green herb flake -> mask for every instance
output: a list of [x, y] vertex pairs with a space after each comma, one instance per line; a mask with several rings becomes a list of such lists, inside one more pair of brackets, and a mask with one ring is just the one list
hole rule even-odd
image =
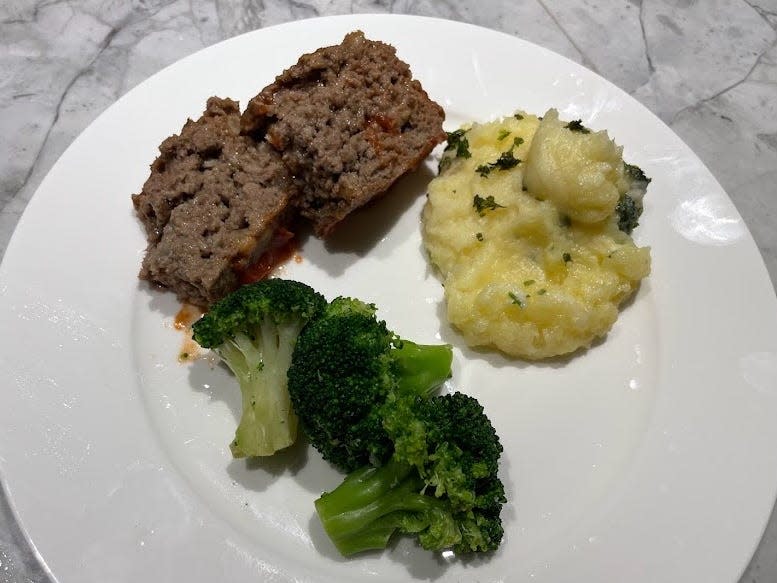
[[584, 134], [589, 134], [590, 130], [583, 125], [580, 119], [574, 120], [563, 126], [573, 132], [576, 132]]
[[547, 290], [544, 288], [542, 288], [538, 290], [537, 294], [539, 295], [543, 295], [547, 293]]
[[495, 162], [477, 166], [476, 171], [483, 177], [487, 177], [493, 169], [504, 170], [508, 170], [518, 165], [522, 160], [514, 157], [512, 147], [509, 151], [503, 152]]
[[476, 167], [476, 172], [482, 177], [487, 177], [491, 171], [492, 167], [487, 164], [483, 164], [485, 165], [480, 165]]
[[532, 279], [527, 279], [529, 280], [525, 280], [523, 283], [524, 286], [529, 286], [534, 284], [536, 280]]
[[488, 197], [484, 198], [476, 194], [473, 198], [473, 206], [476, 210], [479, 216], [484, 216], [486, 211], [490, 210], [494, 210], [498, 208], [505, 208], [504, 206], [499, 204], [495, 202], [493, 195], [489, 195]]
[[524, 117], [523, 115], [519, 113], [515, 113], [514, 116], [515, 119], [519, 120], [519, 121], [524, 119]]
[[465, 136], [467, 130], [461, 129], [451, 132], [447, 132], [447, 143], [444, 152], [455, 151], [455, 157], [467, 158], [471, 157], [468, 140]]
[[569, 252], [564, 252], [562, 256], [563, 260], [565, 263], [573, 261], [572, 260], [572, 258]]
[[517, 305], [521, 308], [525, 307], [524, 306], [524, 302], [513, 292], [508, 292], [508, 296], [509, 296], [513, 304]]
[[475, 236], [477, 240], [481, 242], [484, 241], [484, 237], [482, 232], [478, 232]]
[[456, 153], [456, 157], [469, 158], [472, 156], [469, 150], [469, 146], [467, 138], [462, 138], [457, 146]]
[[497, 140], [500, 141], [504, 140], [504, 139], [510, 135], [511, 131], [506, 129], [501, 129], [498, 133]]
[[566, 214], [560, 213], [559, 216], [559, 225], [563, 227], [570, 227], [572, 222], [570, 217]]
[[520, 159], [514, 157], [512, 150], [500, 154], [500, 156], [494, 164], [494, 166], [501, 170], [506, 170], [514, 167], [518, 165], [521, 161]]
[[519, 137], [515, 137], [513, 141], [513, 147], [517, 147], [521, 146], [524, 142], [524, 140], [522, 137], [518, 136]]

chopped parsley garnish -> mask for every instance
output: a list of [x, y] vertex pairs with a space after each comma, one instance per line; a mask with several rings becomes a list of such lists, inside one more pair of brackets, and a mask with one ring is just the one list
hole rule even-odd
[[519, 164], [522, 160], [515, 158], [511, 149], [508, 151], [501, 154], [497, 161], [492, 164], [495, 167], [501, 170], [506, 170], [514, 167]]
[[589, 134], [590, 130], [583, 125], [580, 119], [574, 120], [563, 126], [567, 129], [574, 132], [578, 132], [584, 134]]
[[504, 140], [506, 137], [510, 135], [511, 131], [509, 130], [504, 129], [500, 129], [499, 134], [498, 132], [497, 140], [500, 141]]
[[512, 303], [517, 305], [521, 308], [525, 307], [524, 306], [524, 302], [513, 292], [508, 292], [508, 295], [512, 301]]
[[455, 157], [469, 158], [471, 155], [469, 148], [468, 140], [465, 136], [467, 130], [461, 129], [447, 133], [447, 144], [444, 151], [446, 152], [454, 150], [456, 151]]
[[467, 130], [459, 129], [452, 132], [447, 132], [447, 143], [444, 152], [443, 157], [440, 161], [438, 167], [438, 173], [440, 173], [449, 167], [452, 162], [452, 157], [444, 154], [448, 152], [455, 151], [455, 158], [471, 158], [468, 140], [465, 136]]
[[515, 113], [514, 116], [515, 119], [519, 120], [519, 121], [524, 119], [524, 117], [523, 115], [519, 113]]
[[503, 152], [495, 162], [477, 166], [476, 171], [483, 177], [487, 177], [493, 169], [506, 170], [513, 168], [522, 161], [514, 156], [511, 148], [510, 150]]
[[518, 136], [519, 137], [515, 137], [513, 141], [513, 147], [518, 147], [524, 143], [524, 139], [522, 137]]
[[476, 194], [473, 199], [473, 206], [476, 210], [479, 216], [484, 216], [486, 211], [490, 210], [494, 210], [498, 208], [505, 208], [504, 206], [499, 204], [495, 202], [493, 195], [489, 195], [488, 197], [484, 198]]
[[542, 288], [538, 290], [537, 294], [539, 295], [543, 295], [548, 291], [545, 288]]
[[563, 227], [569, 227], [571, 224], [571, 218], [567, 215], [563, 213], [559, 213], [559, 225]]
[[480, 165], [476, 167], [476, 172], [482, 177], [487, 177], [490, 172], [492, 168], [489, 164], [483, 164], [485, 165]]
[[477, 240], [481, 242], [484, 240], [484, 237], [482, 232], [479, 232], [475, 235]]
[[529, 280], [525, 280], [523, 283], [524, 286], [529, 286], [534, 284], [536, 280], [532, 279], [527, 279]]
[[565, 251], [562, 255], [563, 260], [565, 263], [573, 261], [571, 256], [570, 253], [566, 252]]

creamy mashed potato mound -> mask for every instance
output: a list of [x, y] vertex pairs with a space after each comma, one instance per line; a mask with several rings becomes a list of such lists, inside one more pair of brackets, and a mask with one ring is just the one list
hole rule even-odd
[[475, 124], [451, 134], [438, 177], [431, 182], [422, 217], [424, 243], [443, 280], [449, 321], [461, 332], [470, 346], [494, 347], [517, 358], [537, 359], [570, 353], [606, 334], [617, 318], [618, 307], [650, 272], [649, 248], [636, 246], [629, 235], [619, 228], [618, 202], [629, 194], [641, 208], [641, 195], [648, 182], [637, 168], [624, 165], [622, 151], [604, 132], [589, 131], [578, 123], [562, 123], [553, 109], [541, 119], [521, 112], [493, 123]]

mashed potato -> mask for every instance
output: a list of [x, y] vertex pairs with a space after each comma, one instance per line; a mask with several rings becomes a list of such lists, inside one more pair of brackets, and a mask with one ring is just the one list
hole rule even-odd
[[[431, 182], [422, 218], [424, 243], [443, 280], [449, 320], [472, 346], [492, 346], [512, 356], [535, 359], [570, 353], [605, 335], [617, 318], [619, 304], [629, 297], [650, 270], [649, 248], [638, 248], [627, 233], [641, 210], [641, 196], [648, 181], [638, 168], [624, 164], [619, 147], [603, 132], [589, 131], [577, 122], [563, 123], [552, 109], [542, 119], [523, 113], [491, 123], [477, 125], [451, 133], [441, 164], [441, 174]], [[623, 213], [637, 210], [632, 222], [624, 221]]]

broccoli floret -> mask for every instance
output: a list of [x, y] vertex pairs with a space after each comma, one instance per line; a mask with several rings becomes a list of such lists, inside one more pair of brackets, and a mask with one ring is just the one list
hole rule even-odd
[[325, 298], [303, 283], [279, 279], [268, 279], [244, 286], [219, 301], [199, 320], [193, 325], [193, 337], [202, 347], [213, 349], [234, 374], [239, 383], [242, 395], [242, 415], [230, 448], [234, 457], [266, 456], [295, 443], [298, 421], [291, 407], [287, 386], [287, 372], [298, 336], [306, 323], [321, 313], [327, 304]]
[[497, 474], [502, 447], [492, 425], [476, 399], [459, 393], [426, 398], [392, 395], [382, 407], [387, 432], [396, 449], [388, 462], [378, 467], [368, 465], [353, 472], [333, 491], [322, 495], [316, 502], [316, 508], [325, 530], [340, 552], [345, 556], [367, 550], [385, 548], [395, 533], [415, 535], [420, 545], [427, 550], [453, 549], [457, 553], [484, 552], [496, 549], [502, 540], [503, 530], [500, 513], [505, 500], [504, 487]]
[[651, 181], [639, 167], [624, 162], [624, 173], [629, 181], [629, 188], [627, 192], [620, 197], [615, 209], [615, 216], [617, 219], [619, 229], [629, 235], [638, 226], [640, 217], [643, 210], [643, 205], [642, 201], [646, 192], [648, 186]]
[[291, 400], [304, 432], [324, 458], [345, 471], [351, 471], [372, 462], [384, 462], [391, 455], [392, 445], [383, 426], [383, 418], [379, 408], [391, 392], [427, 396], [451, 375], [452, 348], [448, 345], [426, 346], [401, 339], [375, 317], [376, 306], [349, 298], [337, 298], [330, 303], [322, 315], [304, 329], [298, 340], [288, 373]]

